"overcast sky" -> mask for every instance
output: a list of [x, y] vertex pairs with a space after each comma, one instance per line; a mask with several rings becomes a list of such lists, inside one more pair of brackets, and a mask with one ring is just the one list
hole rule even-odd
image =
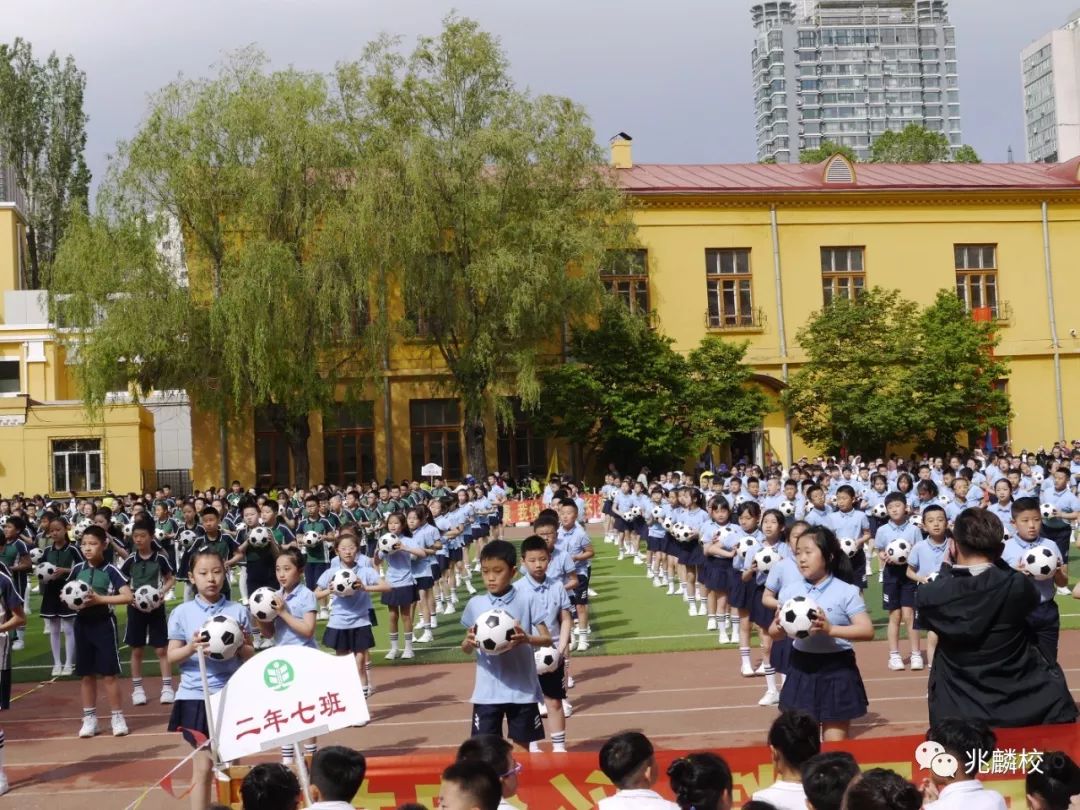
[[[87, 75], [88, 162], [96, 179], [102, 175], [116, 141], [132, 136], [145, 110], [147, 94], [178, 76], [206, 75], [223, 52], [254, 43], [266, 50], [274, 65], [329, 72], [336, 61], [357, 59], [364, 44], [382, 32], [401, 34], [410, 46], [419, 34], [435, 34], [451, 7], [500, 37], [518, 83], [536, 91], [567, 95], [587, 107], [600, 142], [622, 129], [634, 137], [634, 161], [685, 163], [747, 162], [755, 159], [749, 57], [752, 35], [748, 0], [548, 0], [530, 4], [515, 0], [130, 0], [32, 0], [3, 15], [5, 40], [18, 35], [30, 40], [41, 57], [52, 50], [74, 56]], [[1025, 156], [1019, 54], [1024, 46], [1064, 22], [1080, 0], [953, 0], [948, 4], [957, 33], [963, 138], [987, 161], [1004, 161], [1011, 144], [1018, 161]]]

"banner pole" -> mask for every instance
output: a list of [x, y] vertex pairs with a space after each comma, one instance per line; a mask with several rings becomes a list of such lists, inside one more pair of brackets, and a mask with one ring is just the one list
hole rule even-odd
[[293, 742], [294, 756], [298, 765], [298, 772], [305, 806], [311, 806], [312, 802], [310, 794], [310, 780], [307, 766], [300, 741]]
[[221, 764], [218, 755], [217, 731], [213, 718], [211, 706], [209, 685], [204, 651], [200, 646], [197, 651], [204, 696], [204, 707], [207, 719], [207, 725], [210, 742], [210, 749], [215, 768], [218, 769]]

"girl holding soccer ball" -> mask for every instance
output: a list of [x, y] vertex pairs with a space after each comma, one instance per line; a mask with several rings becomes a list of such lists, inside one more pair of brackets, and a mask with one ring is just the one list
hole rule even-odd
[[811, 600], [817, 607], [806, 636], [794, 639], [789, 672], [780, 695], [780, 710], [800, 709], [809, 713], [821, 724], [824, 741], [846, 740], [851, 721], [866, 714], [868, 703], [864, 686], [856, 663], [852, 642], [873, 639], [874, 629], [858, 588], [850, 583], [854, 578], [849, 559], [831, 530], [818, 525], [805, 533], [797, 540], [796, 559], [802, 579], [783, 585], [778, 598], [781, 605], [769, 630], [770, 636], [775, 640], [784, 638], [786, 634], [781, 622], [781, 615], [787, 602], [795, 597]]

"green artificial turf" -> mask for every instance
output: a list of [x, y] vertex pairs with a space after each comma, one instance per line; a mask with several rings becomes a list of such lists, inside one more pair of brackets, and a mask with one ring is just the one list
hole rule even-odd
[[[615, 546], [603, 543], [602, 537], [594, 537], [595, 549], [592, 583], [599, 596], [591, 600], [590, 622], [593, 630], [590, 649], [584, 653], [575, 653], [575, 657], [622, 654], [717, 649], [716, 633], [705, 631], [706, 617], [689, 617], [682, 598], [665, 595], [665, 589], [654, 587], [644, 575], [643, 567], [633, 565], [629, 560], [617, 561]], [[417, 655], [412, 661], [386, 661], [388, 618], [385, 607], [377, 606], [379, 625], [374, 629], [377, 645], [372, 658], [376, 666], [408, 666], [413, 663], [462, 663], [471, 659], [458, 648], [464, 632], [460, 624], [461, 611], [468, 597], [462, 588], [457, 613], [440, 617], [433, 644], [415, 644]], [[31, 603], [34, 613], [29, 617], [26, 632], [26, 649], [14, 652], [14, 681], [33, 682], [49, 679], [52, 665], [48, 637], [42, 633], [43, 623], [37, 612], [40, 597], [33, 595]], [[885, 637], [886, 614], [881, 605], [881, 591], [874, 575], [865, 596], [880, 640]], [[1080, 603], [1070, 597], [1058, 597], [1062, 629], [1080, 629]], [[159, 675], [156, 657], [148, 649], [143, 673], [149, 677]], [[1070, 565], [1070, 577], [1073, 584], [1080, 575], [1080, 561], [1074, 560]], [[124, 674], [128, 674], [129, 649], [121, 649]], [[126, 610], [120, 608], [118, 615], [122, 637]], [[321, 639], [325, 623], [320, 622], [316, 638]], [[479, 576], [474, 576], [475, 586], [481, 587]]]

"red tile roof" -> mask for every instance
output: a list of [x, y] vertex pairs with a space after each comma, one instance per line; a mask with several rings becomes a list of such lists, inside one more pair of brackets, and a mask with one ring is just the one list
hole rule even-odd
[[1040, 190], [1080, 189], [1080, 157], [1063, 164], [963, 164], [947, 163], [925, 164], [855, 164], [856, 183], [852, 184], [824, 183], [825, 164], [636, 164], [632, 168], [616, 170], [620, 185], [632, 194], [738, 194], [792, 192], [819, 192], [825, 190]]

